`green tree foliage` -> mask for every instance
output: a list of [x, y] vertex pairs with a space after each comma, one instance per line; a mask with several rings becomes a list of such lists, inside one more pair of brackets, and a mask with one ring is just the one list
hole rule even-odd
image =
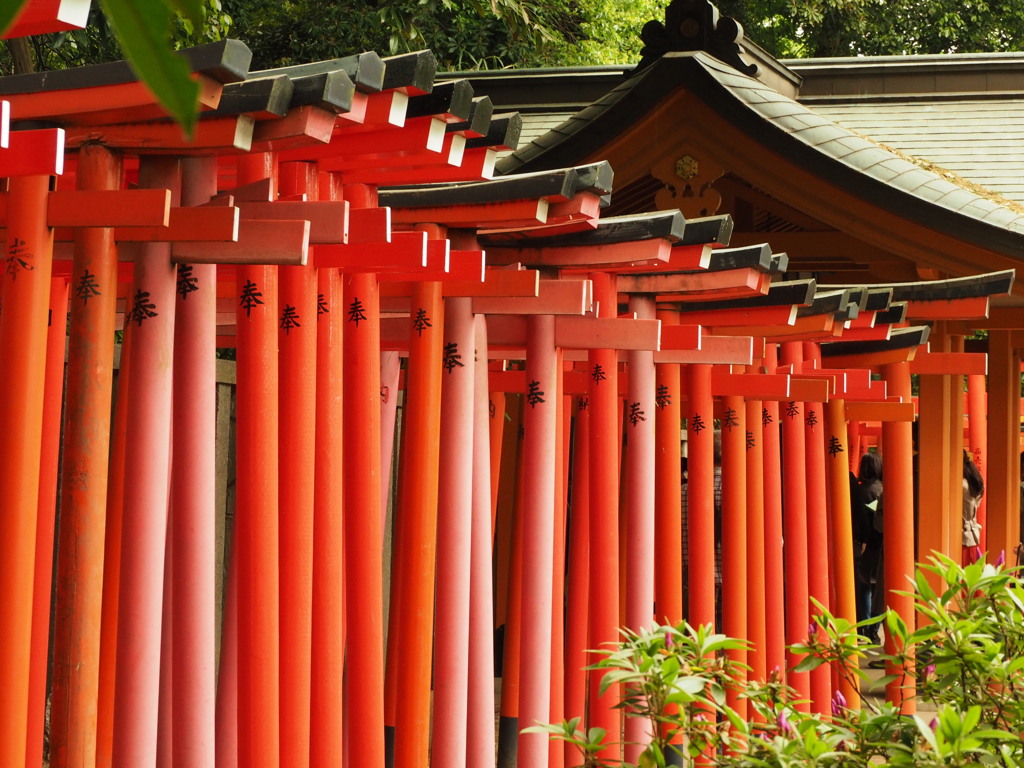
[[743, 26], [747, 37], [778, 57], [817, 57], [959, 53], [1019, 50], [1024, 44], [1024, 6], [1014, 0], [719, 0], [718, 5], [723, 14], [736, 18]]

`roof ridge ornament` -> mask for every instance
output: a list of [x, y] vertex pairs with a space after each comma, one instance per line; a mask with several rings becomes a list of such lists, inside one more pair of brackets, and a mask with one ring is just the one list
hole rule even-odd
[[745, 63], [740, 57], [743, 34], [742, 26], [733, 18], [720, 15], [719, 9], [708, 0], [672, 0], [665, 10], [665, 23], [652, 20], [643, 25], [640, 36], [645, 46], [641, 49], [641, 59], [636, 71], [642, 70], [666, 53], [673, 51], [704, 51], [746, 75], [753, 76], [757, 71], [757, 65]]

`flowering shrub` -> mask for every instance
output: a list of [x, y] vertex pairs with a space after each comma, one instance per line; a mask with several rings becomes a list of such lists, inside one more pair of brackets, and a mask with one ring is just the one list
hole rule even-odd
[[[708, 627], [658, 625], [638, 631], [623, 630], [623, 641], [615, 649], [598, 651], [601, 657], [590, 669], [604, 671], [600, 691], [621, 685], [618, 707], [648, 721], [650, 738], [639, 759], [638, 768], [702, 765], [769, 768], [797, 766], [1024, 766], [1024, 592], [1017, 569], [1004, 569], [1002, 559], [965, 566], [940, 556], [917, 568], [914, 596], [920, 627], [912, 633], [892, 611], [883, 616], [888, 633], [896, 640], [897, 653], [882, 656], [889, 672], [880, 683], [916, 682], [916, 696], [935, 710], [935, 716], [903, 715], [891, 704], [862, 699], [862, 707], [853, 710], [840, 692], [833, 697], [830, 717], [800, 712], [795, 692], [783, 683], [777, 669], [764, 681], [747, 681], [725, 653], [747, 643], [715, 633]], [[858, 625], [831, 614], [819, 605], [807, 642], [792, 647], [803, 658], [796, 669], [809, 670], [826, 663], [855, 690], [868, 678], [861, 668], [865, 654], [879, 650], [857, 638]], [[559, 724], [534, 726], [526, 730], [546, 733], [577, 746], [584, 768], [620, 768], [631, 764], [602, 759], [607, 734], [599, 728], [582, 731], [579, 717]], [[748, 701], [746, 719], [726, 703], [729, 689]]]

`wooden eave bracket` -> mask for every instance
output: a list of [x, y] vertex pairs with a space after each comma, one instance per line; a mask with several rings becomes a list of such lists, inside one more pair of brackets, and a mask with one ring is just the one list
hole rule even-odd
[[233, 242], [201, 242], [189, 241], [176, 243], [172, 247], [171, 261], [175, 263], [217, 263], [252, 264], [305, 265], [308, 257], [310, 222], [303, 220], [244, 220], [239, 223], [238, 238]]

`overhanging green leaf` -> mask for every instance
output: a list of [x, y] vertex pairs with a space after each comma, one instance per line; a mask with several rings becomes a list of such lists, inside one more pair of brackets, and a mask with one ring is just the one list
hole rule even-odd
[[12, 25], [19, 15], [27, 0], [5, 0], [5, 2], [0, 4], [0, 34], [5, 33]]
[[199, 85], [190, 77], [188, 65], [184, 59], [171, 53], [168, 41], [169, 10], [162, 0], [101, 0], [101, 6], [115, 29], [129, 62], [141, 80], [150, 88], [161, 104], [180, 125], [187, 135], [191, 135], [195, 126]]

